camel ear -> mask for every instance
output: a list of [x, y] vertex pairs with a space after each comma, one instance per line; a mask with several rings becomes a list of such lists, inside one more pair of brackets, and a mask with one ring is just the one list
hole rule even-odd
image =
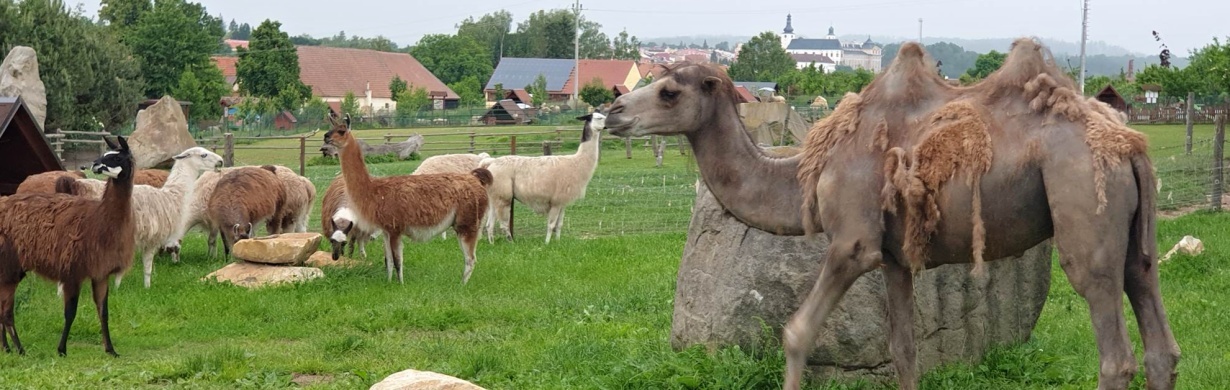
[[720, 78], [713, 76], [709, 76], [704, 79], [702, 83], [705, 91], [707, 92], [711, 92], [715, 90], [724, 83]]

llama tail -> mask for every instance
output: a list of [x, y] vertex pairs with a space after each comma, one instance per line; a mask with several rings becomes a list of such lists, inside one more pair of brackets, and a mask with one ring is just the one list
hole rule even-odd
[[486, 157], [479, 161], [478, 166], [482, 168], [486, 168], [490, 166], [495, 160], [495, 158], [487, 157]]
[[1131, 157], [1131, 161], [1138, 188], [1139, 198], [1136, 213], [1136, 226], [1134, 239], [1138, 242], [1141, 260], [1155, 265], [1157, 252], [1156, 233], [1156, 181], [1153, 167], [1147, 155], [1141, 153]]
[[55, 192], [65, 194], [76, 195], [75, 187], [76, 179], [71, 177], [66, 176], [62, 176], [56, 179], [55, 186]]
[[475, 176], [479, 181], [482, 186], [487, 187], [493, 182], [493, 177], [491, 172], [487, 169], [483, 167], [474, 169], [470, 173]]

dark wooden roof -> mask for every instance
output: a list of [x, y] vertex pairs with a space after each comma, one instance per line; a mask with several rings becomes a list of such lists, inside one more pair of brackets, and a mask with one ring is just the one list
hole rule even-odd
[[64, 170], [63, 166], [51, 147], [42, 130], [19, 97], [0, 97], [0, 195], [10, 195], [15, 193], [17, 186], [28, 176], [52, 170]]
[[1115, 89], [1112, 85], [1108, 84], [1095, 96], [1095, 98], [1110, 105], [1114, 108], [1120, 111], [1125, 111], [1127, 108], [1126, 100]]

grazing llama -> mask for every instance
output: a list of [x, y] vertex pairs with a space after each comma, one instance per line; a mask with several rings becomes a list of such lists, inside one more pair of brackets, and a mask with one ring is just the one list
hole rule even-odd
[[385, 246], [385, 260], [389, 281], [396, 267], [399, 282], [404, 283], [402, 261], [403, 250], [401, 238], [405, 235], [416, 241], [426, 241], [450, 227], [456, 232], [465, 257], [465, 267], [462, 278], [463, 284], [468, 282], [476, 261], [475, 250], [480, 222], [488, 204], [486, 189], [492, 179], [489, 170], [478, 168], [467, 174], [447, 174], [403, 175], [387, 177], [372, 177], [368, 171], [358, 144], [349, 128], [350, 120], [348, 115], [343, 123], [330, 116], [333, 127], [325, 136], [325, 142], [340, 149], [342, 174], [357, 226], [365, 230], [381, 232]]
[[92, 164], [93, 171], [110, 177], [106, 191], [101, 200], [62, 194], [23, 194], [0, 198], [0, 340], [5, 351], [9, 351], [8, 336], [12, 338], [19, 355], [25, 353], [14, 324], [15, 289], [27, 273], [32, 272], [62, 285], [64, 305], [64, 324], [57, 350], [61, 356], [65, 355], [68, 336], [75, 318], [82, 281], [89, 279], [92, 283], [92, 291], [98, 314], [103, 345], [106, 353], [117, 357], [109, 334], [108, 297], [108, 277], [122, 275], [131, 267], [134, 253], [134, 226], [131, 197], [133, 189], [133, 157], [125, 139], [118, 136], [118, 145], [107, 139], [113, 150], [104, 154]]

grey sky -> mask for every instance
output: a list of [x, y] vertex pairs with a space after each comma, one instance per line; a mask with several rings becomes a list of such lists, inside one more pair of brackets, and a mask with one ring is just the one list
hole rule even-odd
[[[890, 0], [832, 1], [742, 0], [624, 0], [620, 1], [582, 1], [587, 17], [602, 24], [605, 33], [612, 35], [626, 27], [630, 34], [644, 38], [687, 35], [751, 35], [768, 30], [780, 33], [787, 13], [793, 14], [796, 35], [823, 36], [831, 22], [840, 34], [917, 37], [919, 17], [924, 19], [923, 30], [925, 37], [1008, 38], [1026, 35], [1080, 42], [1080, 0]], [[343, 30], [349, 35], [383, 35], [405, 46], [418, 40], [423, 34], [455, 32], [454, 24], [468, 16], [479, 16], [502, 8], [511, 11], [516, 22], [537, 9], [568, 8], [574, 3], [564, 0], [529, 0], [487, 1], [471, 0], [350, 1], [292, 0], [198, 0], [213, 14], [255, 25], [267, 18], [282, 21], [284, 30], [293, 35], [305, 33], [315, 36], [328, 36]], [[1175, 55], [1186, 56], [1189, 50], [1210, 43], [1214, 36], [1224, 40], [1230, 33], [1224, 18], [1230, 14], [1230, 0], [1091, 0], [1089, 41], [1104, 41], [1139, 53], [1154, 54], [1159, 49], [1149, 32], [1157, 30]], [[99, 0], [71, 1], [81, 3], [89, 15], [96, 16]], [[755, 4], [753, 8], [738, 4]]]

